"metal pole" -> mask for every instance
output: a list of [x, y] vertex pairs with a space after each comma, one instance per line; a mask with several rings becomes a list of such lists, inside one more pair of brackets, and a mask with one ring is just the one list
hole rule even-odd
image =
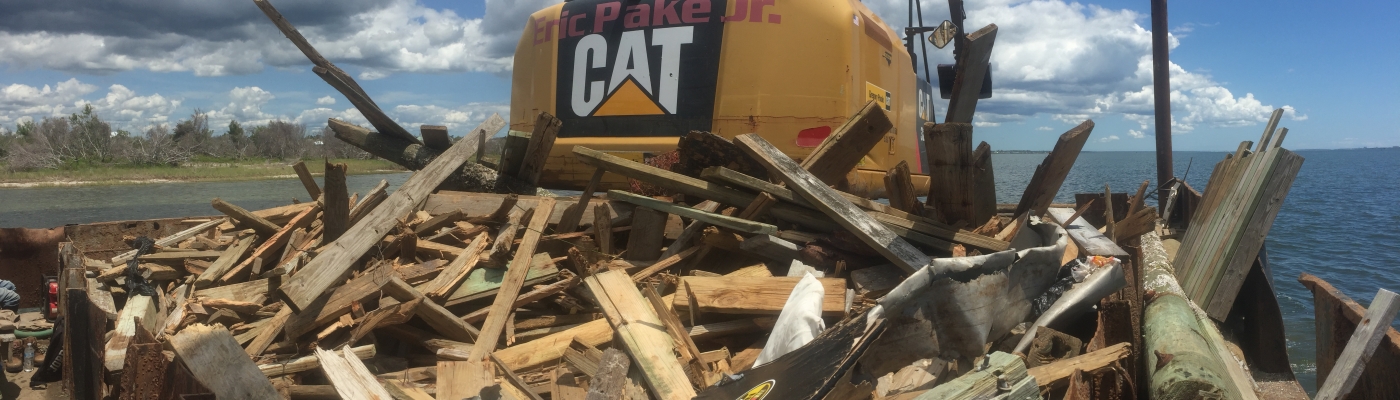
[[1151, 0], [1151, 11], [1153, 47], [1153, 63], [1155, 118], [1155, 130], [1157, 165], [1157, 178], [1159, 206], [1159, 212], [1163, 212], [1168, 194], [1166, 183], [1174, 177], [1172, 159], [1170, 84], [1170, 71], [1166, 0]]

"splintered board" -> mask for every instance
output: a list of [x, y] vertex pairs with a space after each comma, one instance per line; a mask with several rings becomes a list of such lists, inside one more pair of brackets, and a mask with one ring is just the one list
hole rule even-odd
[[1213, 173], [1199, 208], [1192, 217], [1190, 227], [1184, 236], [1174, 264], [1177, 278], [1188, 297], [1202, 307], [1215, 320], [1225, 320], [1248, 272], [1251, 267], [1304, 159], [1296, 154], [1283, 148], [1270, 148], [1261, 153], [1249, 154], [1243, 152], [1220, 162]]
[[[479, 267], [472, 270], [456, 291], [452, 293], [443, 305], [448, 307], [493, 295], [500, 286], [506, 274], [506, 269], [487, 268]], [[531, 268], [526, 277], [524, 285], [533, 285], [558, 274], [559, 269], [551, 260], [547, 253], [537, 253], [532, 259]]]

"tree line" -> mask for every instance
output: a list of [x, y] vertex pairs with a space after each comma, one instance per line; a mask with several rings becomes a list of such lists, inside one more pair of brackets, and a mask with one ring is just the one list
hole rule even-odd
[[10, 172], [62, 168], [89, 165], [182, 166], [197, 159], [246, 160], [251, 159], [286, 160], [309, 158], [373, 158], [369, 154], [337, 139], [327, 127], [313, 133], [305, 125], [278, 120], [262, 125], [244, 127], [234, 120], [219, 134], [209, 127], [207, 113], [196, 108], [188, 119], [177, 121], [172, 129], [168, 124], [156, 125], [145, 130], [144, 134], [133, 134], [125, 130], [114, 130], [95, 113], [92, 105], [86, 105], [81, 111], [65, 117], [46, 117], [39, 122], [27, 121], [17, 124], [13, 131], [0, 132], [0, 160]]

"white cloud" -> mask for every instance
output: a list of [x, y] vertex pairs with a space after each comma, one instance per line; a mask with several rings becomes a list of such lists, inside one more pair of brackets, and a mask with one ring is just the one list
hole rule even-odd
[[316, 104], [321, 105], [332, 105], [336, 103], [336, 99], [330, 96], [325, 96], [317, 99]]
[[[141, 95], [122, 85], [111, 85], [105, 93], [97, 93], [98, 86], [78, 81], [75, 77], [69, 80], [39, 87], [20, 84], [13, 84], [0, 88], [0, 123], [11, 124], [48, 117], [60, 117], [81, 111], [85, 105], [92, 105], [97, 114], [117, 129], [128, 128], [141, 129], [168, 121], [171, 114], [179, 108], [181, 101], [157, 94]], [[89, 98], [94, 93], [102, 97]]]
[[[1143, 125], [1143, 129], [1151, 125], [1153, 108], [1151, 34], [1140, 22], [1146, 22], [1149, 16], [1130, 10], [1120, 10], [1060, 0], [999, 0], [967, 3], [967, 31], [974, 31], [993, 22], [999, 27], [992, 57], [995, 97], [978, 102], [978, 114], [987, 113], [1025, 117], [1046, 113], [1056, 120], [1074, 124], [1108, 115], [1120, 115]], [[1174, 133], [1186, 133], [1203, 126], [1220, 127], [1248, 126], [1265, 122], [1273, 108], [1284, 108], [1289, 119], [1300, 121], [1308, 118], [1288, 106], [1275, 106], [1257, 99], [1250, 93], [1236, 94], [1204, 72], [1191, 72], [1176, 64], [1171, 64]], [[864, 3], [878, 13], [898, 32], [902, 29], [907, 5], [903, 0], [871, 0]], [[922, 0], [926, 25], [932, 26], [948, 18], [946, 2]], [[951, 63], [951, 50], [946, 49], [929, 53], [930, 63]], [[1172, 34], [1168, 40], [1172, 48], [1182, 45], [1181, 36]], [[1195, 25], [1182, 25], [1177, 32], [1189, 32]]]
[[1137, 139], [1142, 139], [1146, 137], [1143, 131], [1131, 129], [1129, 129], [1128, 134], [1131, 137]]
[[1116, 135], [1111, 135], [1109, 136], [1098, 139], [1099, 142], [1104, 143], [1120, 140], [1120, 137]]
[[1036, 128], [1037, 131], [1050, 131], [1054, 129], [1048, 126], [1041, 126]]
[[[111, 7], [123, 9], [128, 15], [116, 17], [87, 12], [74, 12], [55, 17], [56, 11], [16, 9], [10, 11], [35, 14], [30, 18], [64, 19], [63, 27], [26, 25], [0, 31], [0, 63], [23, 69], [39, 68], [86, 73], [105, 74], [131, 70], [147, 70], [157, 72], [188, 72], [198, 76], [242, 75], [259, 72], [267, 66], [305, 69], [311, 63], [250, 3], [231, 4], [234, 10], [223, 10], [226, 15], [210, 14], [195, 16], [218, 21], [212, 29], [197, 23], [141, 24], [134, 15], [152, 7], [151, 3], [113, 1]], [[556, 1], [487, 2], [487, 20], [502, 22], [484, 23], [482, 18], [462, 18], [453, 12], [431, 9], [413, 0], [368, 0], [381, 4], [330, 3], [313, 12], [300, 3], [284, 4], [284, 14], [322, 55], [344, 67], [358, 66], [360, 79], [375, 79], [401, 72], [503, 72], [511, 69], [513, 51], [529, 13]], [[0, 21], [24, 18], [0, 16]]]

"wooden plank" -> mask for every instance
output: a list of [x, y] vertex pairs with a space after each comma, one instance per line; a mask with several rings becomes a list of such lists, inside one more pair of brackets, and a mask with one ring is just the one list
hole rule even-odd
[[662, 323], [656, 315], [647, 305], [646, 301], [625, 272], [613, 270], [600, 273], [586, 278], [585, 282], [596, 297], [609, 322], [617, 332], [621, 345], [632, 357], [654, 395], [660, 399], [690, 399], [696, 394], [682, 367], [673, 354], [675, 344], [662, 327]]
[[531, 185], [537, 185], [562, 123], [559, 119], [546, 112], [540, 112], [535, 120], [534, 129], [530, 138], [524, 154], [524, 158], [516, 177]]
[[801, 168], [808, 171], [820, 181], [828, 185], [839, 185], [849, 172], [879, 143], [884, 140], [894, 125], [879, 104], [872, 100], [867, 102], [864, 107], [829, 135], [801, 164]]
[[634, 274], [632, 278], [634, 282], [639, 282], [661, 271], [665, 270], [678, 264], [685, 259], [700, 250], [700, 247], [692, 247], [679, 253], [662, 259]]
[[382, 180], [372, 189], [355, 205], [350, 214], [349, 224], [353, 226], [362, 218], [385, 200], [388, 196], [386, 192], [387, 184], [387, 180]]
[[347, 343], [339, 352], [323, 350], [319, 347], [313, 348], [320, 362], [320, 369], [342, 399], [358, 399], [391, 400], [392, 398], [382, 385], [378, 383], [374, 375], [370, 373], [364, 364], [356, 357]]
[[[1283, 115], [1284, 111], [1281, 107], [1273, 111], [1270, 117], [1255, 151], [1256, 153], [1261, 152], [1269, 148], [1270, 139], [1275, 132], [1275, 130]], [[1282, 136], [1281, 135], [1278, 142], [1282, 142]]]
[[730, 335], [754, 332], [763, 332], [770, 331], [776, 322], [776, 317], [758, 317], [760, 318], [742, 319], [730, 321], [697, 325], [692, 326], [688, 331], [689, 336], [694, 340], [706, 340]]
[[219, 198], [215, 198], [211, 203], [212, 207], [225, 214], [239, 223], [257, 231], [259, 233], [265, 235], [272, 235], [279, 231], [281, 227], [238, 206], [227, 202]]
[[930, 258], [843, 198], [787, 157], [779, 150], [757, 135], [745, 134], [735, 138], [736, 143], [745, 152], [782, 178], [789, 186], [843, 227], [855, 235], [872, 248], [910, 274], [929, 263]]
[[257, 336], [245, 347], [245, 352], [251, 357], [256, 357], [261, 355], [282, 331], [285, 325], [292, 315], [291, 308], [283, 307], [261, 327]]
[[1389, 331], [1391, 323], [1400, 309], [1400, 297], [1396, 293], [1381, 289], [1374, 298], [1361, 322], [1355, 330], [1315, 398], [1321, 400], [1341, 399], [1346, 397], [1357, 383], [1376, 348]]
[[594, 172], [584, 190], [580, 195], [577, 202], [569, 207], [561, 218], [556, 228], [556, 233], [568, 233], [576, 231], [595, 192], [600, 186], [602, 178], [606, 172], [604, 169], [598, 168]]
[[1224, 320], [1240, 290], [1257, 254], [1264, 245], [1265, 240], [1304, 161], [1302, 157], [1281, 148], [1269, 149], [1268, 154], [1280, 153], [1270, 172], [1262, 184], [1258, 193], [1251, 198], [1252, 207], [1248, 210], [1250, 217], [1247, 223], [1239, 227], [1232, 251], [1221, 257], [1225, 267], [1224, 273], [1213, 289], [1206, 311], [1216, 320]]
[[601, 204], [596, 206], [595, 205], [593, 231], [598, 250], [601, 254], [610, 256], [614, 253], [614, 249], [612, 237], [611, 213], [609, 208]]
[[[420, 301], [414, 313], [441, 335], [449, 339], [464, 342], [474, 341], [480, 334], [477, 330], [437, 303], [432, 301]], [[385, 292], [402, 303], [425, 298], [422, 294], [395, 275], [384, 286]]]
[[420, 236], [424, 236], [433, 234], [445, 227], [452, 225], [455, 222], [463, 219], [464, 215], [460, 210], [452, 210], [450, 212], [439, 214], [428, 220], [421, 223], [414, 227], [414, 233]]
[[[718, 184], [660, 169], [580, 146], [575, 146], [573, 152], [581, 162], [598, 168], [683, 194], [734, 206], [746, 206], [757, 196]], [[829, 231], [836, 227], [819, 213], [791, 205], [777, 204], [770, 210], [770, 214], [779, 219], [792, 222], [818, 230]]]
[[[675, 241], [663, 251], [660, 257], [663, 260], [692, 247], [693, 243], [699, 238], [703, 230], [708, 224], [698, 220], [692, 220], [682, 231], [677, 237]], [[709, 212], [714, 213], [720, 204], [715, 202], [706, 200], [692, 207], [700, 211]]]
[[[228, 219], [221, 218], [205, 222], [172, 235], [161, 238], [155, 241], [156, 248], [171, 247], [190, 238], [203, 232], [225, 223]], [[110, 260], [112, 264], [119, 264], [127, 262], [136, 255], [136, 250], [131, 250], [114, 257]]]
[[516, 255], [512, 260], [485, 322], [481, 330], [481, 336], [476, 340], [471, 357], [473, 361], [484, 360], [489, 353], [495, 350], [510, 313], [513, 302], [519, 294], [529, 271], [532, 257], [549, 217], [549, 210], [553, 210], [555, 202], [552, 198], [542, 198], [536, 206], [537, 212], [533, 215], [526, 228], [526, 233], [516, 251]]
[[439, 125], [426, 125], [420, 125], [420, 135], [425, 146], [441, 151], [450, 148], [451, 142], [447, 127]]
[[610, 400], [620, 398], [620, 394], [624, 393], [627, 382], [627, 375], [632, 363], [625, 352], [614, 348], [610, 348], [602, 352], [602, 357], [598, 364], [597, 373], [589, 380], [589, 386], [585, 400]]
[[432, 281], [416, 288], [429, 298], [435, 300], [442, 300], [452, 292], [462, 280], [466, 279], [482, 257], [482, 250], [486, 243], [486, 235], [477, 235], [467, 247], [445, 267]]
[[726, 228], [740, 232], [756, 234], [773, 234], [778, 230], [772, 225], [708, 212], [622, 191], [611, 190], [607, 193], [609, 199], [629, 202], [636, 205], [705, 222], [709, 224]]
[[288, 338], [294, 338], [314, 330], [318, 327], [337, 319], [350, 311], [352, 303], [374, 296], [393, 278], [393, 270], [384, 262], [379, 262], [369, 266], [362, 275], [338, 287], [325, 296], [324, 300], [315, 302], [312, 306], [294, 314], [286, 323], [285, 328]]
[[[354, 225], [339, 239], [326, 245], [323, 250], [296, 274], [286, 280], [276, 293], [289, 305], [298, 311], [306, 307], [339, 279], [343, 278], [354, 263], [358, 259], [396, 226], [399, 218], [413, 210], [430, 193], [450, 175], [454, 174], [475, 150], [476, 142], [463, 140], [459, 142], [433, 160], [427, 167], [416, 172], [379, 206]], [[491, 123], [490, 119], [482, 124]]]
[[221, 286], [198, 290], [194, 294], [195, 297], [226, 299], [238, 301], [256, 301], [264, 298], [269, 289], [269, 281], [266, 279]]
[[324, 210], [322, 217], [323, 227], [323, 242], [329, 243], [335, 241], [348, 229], [350, 208], [348, 190], [345, 179], [348, 167], [346, 164], [336, 164], [325, 162], [324, 195], [321, 199], [322, 206]]
[[321, 197], [321, 190], [314, 178], [303, 161], [299, 161], [293, 165], [293, 168], [304, 187], [307, 191], [312, 202]]
[[1109, 367], [1118, 361], [1126, 359], [1131, 354], [1131, 344], [1124, 342], [1074, 357], [1055, 361], [1051, 363], [1028, 369], [1028, 374], [1033, 377], [1039, 385], [1044, 388], [1060, 387], [1068, 383], [1068, 379], [1074, 372], [1079, 371], [1090, 373]]
[[945, 123], [972, 123], [974, 114], [980, 95], [985, 76], [988, 72], [992, 50], [997, 35], [998, 27], [994, 24], [990, 24], [985, 27], [967, 35], [959, 54], [956, 69], [956, 73], [946, 116]]
[[129, 297], [119, 315], [115, 327], [106, 343], [103, 359], [103, 365], [108, 373], [121, 372], [126, 362], [127, 350], [138, 330], [137, 323], [144, 325], [140, 329], [148, 332], [156, 329], [157, 303], [149, 296], [135, 295]]
[[225, 328], [194, 323], [171, 338], [169, 344], [197, 381], [212, 391], [219, 399], [268, 399], [280, 397], [269, 381], [242, 349]]
[[492, 354], [514, 370], [519, 371], [551, 363], [560, 359], [572, 341], [577, 340], [592, 346], [597, 346], [612, 340], [614, 331], [607, 319], [597, 319], [542, 338], [518, 344], [497, 351]]
[[[563, 280], [559, 281], [547, 286], [537, 288], [521, 295], [515, 299], [511, 306], [512, 309], [517, 308], [571, 288], [579, 283], [581, 279], [576, 275], [571, 275]], [[462, 320], [471, 323], [478, 322], [486, 318], [491, 308], [485, 308], [473, 312], [461, 317]]]
[[483, 389], [495, 385], [495, 379], [494, 368], [489, 360], [480, 360], [476, 361], [438, 361], [437, 366], [437, 376], [436, 381], [437, 397], [443, 399], [458, 399], [479, 398]]
[[628, 241], [626, 250], [623, 254], [623, 258], [628, 260], [653, 261], [658, 259], [662, 250], [667, 214], [645, 206], [634, 208], [631, 229], [628, 235]]
[[[316, 354], [305, 356], [284, 361], [258, 365], [257, 368], [263, 376], [270, 378], [302, 372], [314, 370], [320, 367], [320, 359]], [[351, 348], [351, 352], [358, 358], [365, 359], [373, 357], [376, 353], [376, 349], [374, 345], [365, 345]], [[248, 359], [246, 355], [243, 359]]]
[[955, 224], [960, 221], [967, 221], [969, 225], [982, 222], [975, 219], [973, 194], [977, 193], [973, 187], [972, 143], [973, 127], [970, 123], [947, 123], [943, 124], [926, 124], [923, 128], [924, 140], [927, 151], [927, 170], [929, 177], [929, 191], [926, 204], [939, 214], [939, 219], [950, 224]]
[[997, 215], [997, 195], [995, 183], [995, 177], [991, 154], [991, 146], [984, 141], [976, 147], [971, 156], [973, 199], [973, 215], [974, 221], [986, 221]]
[[1034, 216], [1044, 215], [1057, 194], [1073, 166], [1080, 152], [1087, 141], [1095, 125], [1092, 120], [1087, 120], [1066, 132], [1059, 137], [1053, 149], [1037, 167], [1034, 174], [1024, 190], [1015, 212], [1016, 215], [1027, 212]]
[[[914, 399], [923, 400], [1020, 399], [1032, 399], [1039, 398], [1039, 393], [1034, 381], [1028, 374], [1024, 362], [1018, 357], [1002, 352], [995, 352], [987, 356], [986, 368], [979, 368], [920, 394]], [[1029, 387], [1021, 386], [1029, 382]], [[1010, 386], [1009, 390], [1000, 386]]]
[[701, 356], [700, 351], [677, 316], [674, 309], [650, 286], [646, 286], [642, 292], [652, 309], [665, 327], [665, 332], [671, 336], [672, 341], [675, 345], [674, 352], [680, 356], [680, 361], [688, 365], [690, 372], [689, 376], [692, 384], [698, 387], [705, 387], [710, 385], [706, 376], [714, 373], [710, 366], [700, 360]]
[[[688, 285], [695, 295], [701, 312], [731, 314], [779, 314], [795, 286], [803, 278], [799, 277], [770, 277], [766, 278], [744, 277], [708, 277], [686, 276], [680, 278], [679, 286], [683, 287]], [[818, 278], [825, 291], [822, 303], [823, 316], [842, 316], [845, 312], [845, 280], [838, 278]], [[692, 310], [688, 296], [674, 296], [673, 305], [677, 310]]]
[[220, 285], [225, 285], [246, 280], [253, 270], [263, 267], [254, 263], [276, 261], [277, 252], [288, 243], [294, 231], [310, 227], [320, 207], [314, 206], [304, 210], [290, 221], [283, 228], [272, 235], [239, 263], [220, 276], [216, 283]]
[[[448, 296], [443, 304], [448, 307], [492, 296], [496, 294], [508, 271], [492, 268], [474, 268], [452, 294]], [[560, 271], [547, 253], [538, 253], [532, 258], [530, 270], [526, 278], [525, 285], [532, 285], [557, 276]]]

